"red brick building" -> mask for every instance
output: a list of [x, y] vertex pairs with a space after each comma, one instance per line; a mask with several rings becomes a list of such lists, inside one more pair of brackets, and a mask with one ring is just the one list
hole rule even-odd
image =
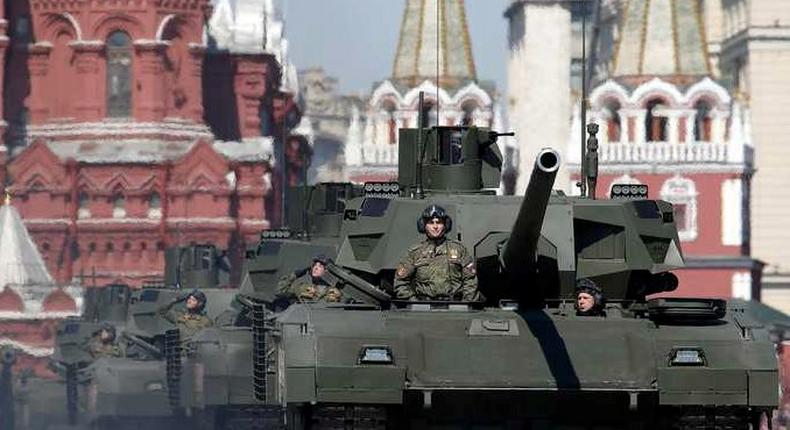
[[136, 285], [162, 276], [164, 247], [181, 242], [209, 242], [231, 250], [231, 258], [239, 258], [242, 249], [277, 217], [279, 201], [273, 160], [278, 139], [298, 122], [299, 116], [292, 93], [284, 86], [284, 54], [277, 43], [256, 43], [256, 49], [247, 49], [227, 33], [235, 18], [225, 1], [212, 10], [210, 0], [192, 0], [173, 2], [104, 1], [0, 0], [0, 59], [2, 148], [0, 180], [11, 189], [15, 202], [55, 281], [62, 283], [90, 276], [98, 285], [118, 281]]

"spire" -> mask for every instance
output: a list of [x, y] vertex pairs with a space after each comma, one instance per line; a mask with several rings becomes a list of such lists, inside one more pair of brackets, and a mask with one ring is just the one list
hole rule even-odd
[[406, 0], [406, 3], [394, 65], [393, 79], [402, 84], [412, 87], [425, 80], [436, 81], [438, 60], [440, 86], [459, 86], [468, 81], [476, 81], [476, 76], [465, 12], [464, 0]]
[[711, 74], [706, 47], [707, 46], [699, 2], [687, 0], [628, 0], [624, 8], [621, 37], [616, 47], [613, 69], [613, 77], [648, 77], [657, 76], [680, 77], [697, 77]]
[[5, 204], [0, 209], [0, 286], [11, 285], [30, 285], [53, 284], [53, 281], [39, 252], [30, 237], [15, 207], [9, 204]]

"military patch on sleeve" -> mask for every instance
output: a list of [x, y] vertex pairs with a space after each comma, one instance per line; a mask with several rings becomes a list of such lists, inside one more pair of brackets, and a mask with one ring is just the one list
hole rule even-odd
[[397, 279], [404, 279], [408, 274], [408, 270], [405, 266], [401, 265], [397, 268], [396, 275]]
[[474, 262], [471, 262], [465, 266], [464, 269], [466, 272], [472, 275], [476, 275], [476, 267]]

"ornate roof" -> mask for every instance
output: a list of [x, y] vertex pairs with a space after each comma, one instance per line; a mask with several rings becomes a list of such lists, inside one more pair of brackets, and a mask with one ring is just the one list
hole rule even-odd
[[620, 39], [617, 45], [613, 67], [613, 77], [666, 76], [699, 76], [710, 75], [710, 67], [706, 50], [706, 42], [699, 2], [690, 0], [627, 0], [623, 14]]
[[285, 22], [281, 17], [272, 0], [211, 0], [214, 8], [208, 24], [208, 34], [211, 38], [209, 46], [215, 49], [224, 50], [236, 54], [272, 54], [283, 67], [284, 74], [280, 90], [286, 91], [296, 96], [298, 95], [298, 83], [296, 67], [290, 62], [288, 55], [288, 42], [284, 35]]
[[439, 63], [439, 78], [441, 86], [457, 86], [469, 81], [476, 81], [476, 76], [465, 12], [464, 0], [406, 0], [406, 3], [394, 65], [393, 79], [399, 83], [409, 86], [414, 86], [428, 79], [435, 80], [437, 75], [437, 60]]
[[0, 209], [0, 286], [13, 285], [50, 285], [54, 283], [38, 250], [29, 235], [27, 230], [22, 221], [18, 212], [10, 203], [10, 199], [6, 197], [6, 202]]

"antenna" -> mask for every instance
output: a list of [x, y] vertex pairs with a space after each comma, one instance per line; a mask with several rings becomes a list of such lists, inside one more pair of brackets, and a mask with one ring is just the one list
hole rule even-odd
[[584, 8], [584, 3], [582, 3], [583, 6], [581, 10], [582, 22], [582, 75], [581, 77], [582, 91], [580, 112], [581, 130], [581, 138], [580, 179], [579, 184], [581, 197], [586, 197], [587, 193], [586, 178], [587, 169], [586, 166], [586, 129], [587, 97], [586, 66], [586, 11]]
[[441, 9], [444, 3], [440, 0], [436, 0], [436, 16], [437, 20], [436, 29], [436, 127], [440, 126], [440, 102], [439, 98], [440, 94], [440, 45], [441, 34], [440, 30], [441, 22]]
[[424, 92], [420, 90], [418, 101], [418, 130], [417, 145], [420, 151], [420, 155], [417, 161], [416, 183], [415, 196], [420, 199], [424, 198], [424, 193], [422, 177], [422, 168], [425, 151], [425, 146], [423, 137], [424, 131]]

